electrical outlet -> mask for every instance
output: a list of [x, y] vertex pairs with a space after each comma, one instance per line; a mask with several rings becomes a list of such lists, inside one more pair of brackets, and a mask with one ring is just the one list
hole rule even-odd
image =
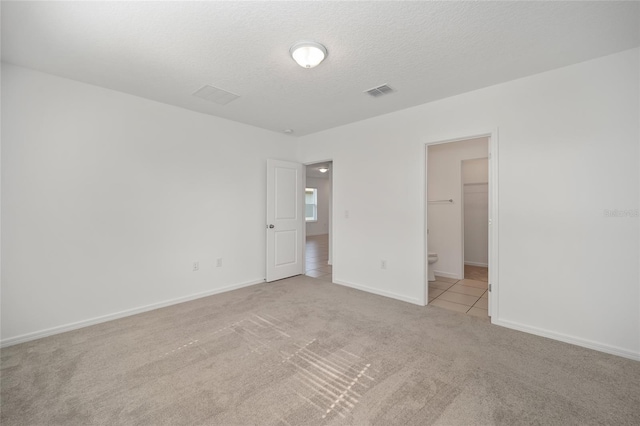
[[344, 212], [344, 216], [347, 220], [348, 219], [350, 215], [349, 214], [349, 210], [345, 210]]
[[382, 260], [381, 259], [380, 264], [381, 269], [386, 270], [387, 268], [387, 262], [386, 260]]
[[216, 267], [222, 267], [222, 263], [223, 259], [222, 258], [218, 258], [216, 262]]
[[194, 263], [193, 261], [193, 271], [198, 271], [199, 269], [199, 261], [195, 261]]

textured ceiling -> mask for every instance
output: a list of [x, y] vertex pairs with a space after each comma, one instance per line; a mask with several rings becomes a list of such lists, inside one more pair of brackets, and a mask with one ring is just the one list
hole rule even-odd
[[[3, 61], [275, 131], [293, 128], [293, 135], [303, 135], [638, 46], [640, 42], [640, 3], [634, 2], [261, 2], [2, 2], [2, 57]], [[289, 57], [289, 46], [302, 39], [316, 40], [328, 47], [328, 58], [314, 69], [302, 69]], [[219, 105], [191, 95], [205, 83], [241, 96], [227, 105]], [[397, 92], [378, 98], [369, 97], [363, 91], [383, 84], [391, 85]]]

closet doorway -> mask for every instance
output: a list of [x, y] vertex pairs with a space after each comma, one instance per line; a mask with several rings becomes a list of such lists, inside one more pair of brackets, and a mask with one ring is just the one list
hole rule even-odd
[[491, 162], [492, 134], [482, 136], [426, 144], [426, 158], [427, 204], [426, 208], [427, 242], [427, 304], [475, 316], [490, 322], [492, 294], [489, 289], [489, 284], [494, 276], [491, 269], [494, 264], [495, 252], [492, 243], [491, 211], [495, 181], [494, 175], [496, 164]]

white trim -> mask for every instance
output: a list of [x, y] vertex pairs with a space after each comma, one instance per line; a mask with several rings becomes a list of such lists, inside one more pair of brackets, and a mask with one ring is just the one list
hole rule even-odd
[[[464, 188], [463, 165], [465, 160], [460, 160], [459, 169], [460, 174], [459, 177], [460, 178], [459, 197], [460, 203], [459, 201], [460, 227], [460, 235], [461, 243], [460, 247], [461, 251], [460, 256], [460, 277], [465, 278], [464, 260], [465, 256], [465, 231], [464, 194]], [[486, 149], [489, 149], [488, 145]]]
[[426, 143], [424, 146], [423, 160], [424, 159], [421, 169], [422, 173], [422, 179], [424, 186], [422, 189], [421, 193], [424, 216], [423, 227], [423, 242], [424, 240], [422, 258], [425, 259], [422, 274], [423, 272], [422, 280], [425, 284], [423, 286], [421, 296], [421, 306], [427, 306], [428, 302], [428, 284], [429, 280], [428, 245], [428, 223], [427, 219], [428, 199], [427, 190], [428, 192], [427, 170], [428, 158], [428, 146]]
[[464, 265], [475, 266], [484, 267], [488, 267], [488, 263], [475, 262], [469, 261], [464, 261]]
[[381, 290], [366, 286], [352, 283], [340, 280], [335, 280], [334, 278], [333, 283], [336, 284], [352, 288], [366, 292], [402, 301], [421, 306], [425, 306], [424, 305], [419, 298], [413, 298], [382, 290]]
[[13, 337], [1, 340], [0, 347], [6, 347], [74, 330], [141, 313], [189, 301], [254, 285], [264, 283], [265, 279], [259, 279], [203, 292], [173, 299], [123, 311], [72, 323], [54, 327]]
[[535, 327], [528, 326], [507, 320], [496, 319], [491, 321], [493, 324], [520, 331], [548, 338], [602, 352], [638, 361], [640, 361], [640, 352], [635, 352], [614, 346], [603, 344], [589, 340], [573, 336], [555, 332]]
[[333, 220], [333, 211], [334, 207], [333, 203], [334, 191], [334, 183], [333, 179], [335, 166], [335, 164], [332, 160], [332, 169], [329, 175], [329, 193], [328, 202], [329, 206], [328, 219], [328, 264], [331, 265], [333, 264], [333, 239], [334, 235]]
[[[302, 236], [303, 243], [302, 252], [302, 274], [306, 273], [306, 244], [307, 232], [306, 217], [303, 219], [302, 229], [303, 238]], [[302, 187], [304, 190], [303, 197], [305, 205], [304, 208], [304, 216], [306, 216], [306, 189], [307, 187], [306, 165], [303, 164], [303, 168], [304, 172], [302, 178]], [[316, 218], [317, 216], [317, 198], [316, 200]], [[266, 267], [268, 268], [268, 258], [266, 261], [267, 265]], [[266, 276], [264, 281], [267, 281]], [[267, 188], [267, 193], [269, 190]]]
[[425, 145], [435, 145], [444, 144], [452, 142], [457, 142], [475, 139], [483, 138], [492, 137], [497, 133], [497, 129], [493, 129], [482, 132], [480, 132], [473, 134], [465, 134], [454, 136], [449, 135], [448, 137], [437, 138], [431, 139], [425, 142]]
[[499, 168], [498, 161], [499, 157], [498, 152], [498, 129], [496, 128], [491, 133], [489, 143], [489, 183], [488, 187], [489, 207], [489, 241], [488, 264], [489, 270], [488, 279], [490, 284], [491, 292], [489, 292], [489, 314], [491, 318], [499, 318], [498, 301], [499, 282], [498, 278], [499, 274], [499, 252], [498, 248], [499, 242]]
[[451, 273], [442, 271], [434, 270], [434, 274], [437, 276], [439, 276], [452, 279], [460, 280], [462, 279], [459, 274], [455, 273]]

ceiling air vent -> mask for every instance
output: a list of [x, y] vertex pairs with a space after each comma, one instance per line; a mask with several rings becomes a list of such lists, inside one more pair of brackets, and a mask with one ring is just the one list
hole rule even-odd
[[221, 105], [225, 105], [240, 97], [240, 96], [224, 90], [215, 87], [210, 85], [205, 85], [192, 94], [195, 96], [211, 102]]
[[378, 97], [394, 92], [394, 89], [385, 84], [365, 91], [365, 93], [369, 94], [369, 95], [374, 97]]

